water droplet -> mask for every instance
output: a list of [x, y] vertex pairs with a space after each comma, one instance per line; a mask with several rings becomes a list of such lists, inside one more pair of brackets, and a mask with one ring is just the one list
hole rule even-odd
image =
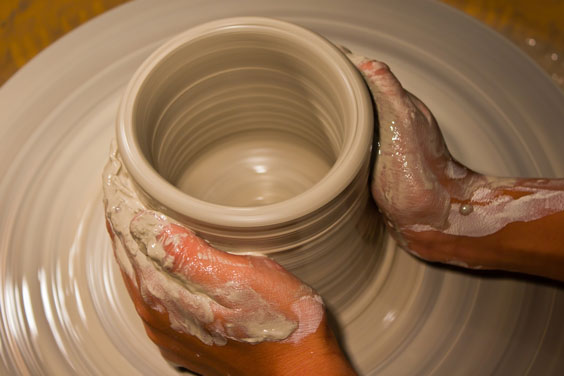
[[470, 204], [464, 204], [460, 206], [459, 210], [460, 214], [467, 216], [473, 212], [473, 206]]

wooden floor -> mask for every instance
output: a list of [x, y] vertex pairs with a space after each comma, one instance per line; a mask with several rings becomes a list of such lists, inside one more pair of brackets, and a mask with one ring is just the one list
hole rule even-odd
[[[22, 66], [40, 51], [69, 31], [92, 18], [130, 0], [0, 0], [0, 85]], [[564, 89], [564, 1], [558, 0], [442, 0], [447, 3], [482, 21], [507, 37], [528, 54], [544, 69], [548, 72], [559, 85]]]

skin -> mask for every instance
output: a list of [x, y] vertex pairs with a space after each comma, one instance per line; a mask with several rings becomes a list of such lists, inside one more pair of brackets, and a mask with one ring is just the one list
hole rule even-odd
[[[436, 122], [428, 108], [418, 99], [404, 89], [385, 64], [353, 55], [348, 55], [362, 73], [370, 89], [378, 112], [379, 146], [371, 186], [372, 195], [387, 222], [388, 228], [401, 247], [425, 260], [483, 269], [501, 269], [537, 275], [564, 281], [564, 179], [505, 179], [488, 177], [470, 170], [453, 159], [448, 150]], [[135, 270], [136, 284], [123, 272], [123, 277], [130, 295], [150, 337], [166, 359], [202, 375], [248, 374], [259, 375], [355, 375], [327, 324], [323, 303], [310, 300], [304, 312], [312, 313], [298, 316], [292, 305], [305, 295], [314, 294], [308, 287], [273, 261], [263, 257], [231, 255], [212, 248], [187, 229], [177, 225], [166, 225], [157, 237], [162, 243], [167, 254], [173, 257], [172, 270], [181, 271], [183, 277], [202, 286], [209, 287], [235, 280], [255, 291], [278, 312], [301, 327], [315, 327], [310, 334], [279, 341], [270, 341], [254, 344], [228, 339], [226, 345], [207, 345], [195, 337], [172, 329], [168, 313], [155, 310], [139, 293], [139, 271]], [[502, 212], [507, 207], [492, 205], [500, 198], [529, 214], [500, 225], [472, 232], [473, 226], [491, 218], [493, 214], [481, 215], [482, 209]], [[227, 299], [220, 302], [223, 309], [214, 310], [215, 320], [221, 323], [234, 322], [237, 315], [257, 308], [239, 301], [235, 304]], [[204, 260], [198, 259], [194, 244], [204, 246], [211, 256]], [[184, 241], [174, 245], [166, 241], [167, 237], [184, 233]], [[473, 206], [472, 212], [465, 215], [453, 209], [465, 204]], [[117, 240], [108, 221], [108, 230], [115, 244]], [[322, 312], [321, 322], [314, 312]]]
[[[380, 137], [380, 146], [371, 186], [372, 195], [387, 220], [388, 227], [402, 248], [427, 261], [446, 263], [478, 269], [498, 269], [535, 275], [564, 281], [564, 179], [546, 179], [502, 178], [485, 176], [469, 169], [455, 160], [449, 152], [436, 121], [429, 110], [420, 100], [404, 89], [385, 63], [356, 57], [358, 67], [363, 73], [373, 95], [378, 112]], [[514, 206], [522, 211], [521, 216], [492, 232], [486, 230], [484, 235], [472, 234], [469, 228], [476, 222], [483, 222], [493, 215], [503, 213], [504, 207], [493, 207], [492, 202], [501, 197], [506, 197]], [[455, 205], [471, 205], [475, 212], [465, 216], [450, 209]], [[453, 234], [450, 223], [464, 221], [457, 234]], [[480, 208], [492, 208], [490, 215], [477, 215]], [[489, 191], [487, 197], [475, 198], [478, 190]], [[403, 190], [401, 195], [389, 195], [390, 190]]]
[[[314, 374], [318, 372], [325, 374], [354, 375], [355, 373], [349, 363], [345, 361], [336, 339], [327, 324], [327, 319], [324, 312], [315, 332], [296, 342], [290, 337], [286, 341], [268, 342], [253, 344], [228, 339], [226, 346], [207, 345], [195, 337], [172, 329], [167, 312], [160, 312], [152, 307], [142, 296], [138, 287], [140, 273], [136, 270], [137, 283], [133, 283], [126, 273], [122, 273], [127, 289], [149, 337], [157, 346], [166, 359], [178, 365], [203, 375], [295, 375]], [[231, 280], [235, 274], [241, 283], [255, 290], [265, 299], [290, 319], [299, 320], [292, 308], [292, 304], [299, 300], [309, 288], [275, 262], [265, 257], [231, 255], [208, 246], [209, 257], [212, 261], [191, 262], [186, 260], [196, 259], [197, 248], [190, 244], [189, 240], [204, 241], [194, 236], [192, 232], [180, 226], [170, 225], [163, 229], [161, 238], [180, 233], [186, 234], [185, 241], [177, 247], [172, 244], [165, 246], [165, 250], [174, 257], [174, 268], [182, 266], [184, 274], [193, 280], [203, 284], [216, 284]], [[237, 313], [219, 309], [214, 312], [217, 319], [223, 322], [230, 322]], [[107, 221], [107, 228], [113, 241], [119, 241], [113, 232], [111, 224]], [[252, 267], [231, 266], [234, 264], [246, 265], [250, 262]], [[253, 310], [252, 306], [243, 306], [241, 310]], [[229, 301], [223, 301], [224, 307], [230, 305]], [[210, 266], [214, 270], [213, 275], [209, 272]], [[322, 303], [317, 303], [323, 311]], [[305, 315], [304, 320], [310, 319]]]

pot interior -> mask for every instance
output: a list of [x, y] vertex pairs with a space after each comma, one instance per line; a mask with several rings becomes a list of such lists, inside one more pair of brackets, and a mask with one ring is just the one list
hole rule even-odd
[[134, 120], [138, 139], [144, 156], [158, 173], [169, 182], [190, 196], [214, 204], [237, 207], [261, 206], [280, 202], [296, 196], [321, 182], [337, 161], [350, 131], [346, 121], [351, 117], [343, 94], [346, 90], [345, 83], [331, 63], [312, 53], [305, 46], [279, 33], [242, 27], [236, 31], [220, 32], [190, 41], [165, 58], [150, 74], [139, 92], [134, 111]]

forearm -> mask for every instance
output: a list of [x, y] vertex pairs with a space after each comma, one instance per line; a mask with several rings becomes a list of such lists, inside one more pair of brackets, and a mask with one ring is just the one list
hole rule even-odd
[[192, 345], [198, 339], [192, 338], [187, 338], [183, 335], [175, 335], [170, 333], [169, 329], [158, 329], [146, 324], [147, 334], [160, 348], [163, 356], [174, 363], [203, 375], [222, 375], [226, 374], [237, 375], [291, 376], [320, 374], [331, 376], [343, 376], [356, 374], [340, 349], [332, 333], [325, 325], [325, 320], [318, 331], [297, 344], [276, 342], [267, 342], [254, 345], [230, 341], [226, 346], [213, 345], [202, 349], [198, 344]]
[[564, 239], [562, 228], [553, 224], [564, 221], [564, 212], [528, 223], [514, 223], [495, 233], [484, 237], [477, 238], [453, 235], [438, 231], [427, 231], [408, 235], [411, 239], [410, 248], [414, 253], [430, 261], [435, 261], [475, 269], [494, 269], [511, 271], [541, 276], [557, 280], [564, 281], [564, 251], [562, 246]]
[[344, 355], [332, 331], [327, 324], [326, 318], [324, 318], [317, 332], [304, 339], [301, 343], [293, 344], [275, 343], [271, 344], [276, 361], [276, 367], [272, 368], [270, 375], [316, 375], [314, 374], [333, 376], [338, 376], [357, 375]]
[[560, 179], [547, 180], [531, 179], [502, 179], [486, 178], [487, 184], [479, 185], [469, 190], [469, 196], [462, 200], [454, 200], [448, 222], [444, 228], [432, 228], [421, 226], [412, 226], [404, 235], [409, 244], [409, 249], [425, 259], [479, 269], [499, 269], [536, 275], [564, 281], [564, 180]]

